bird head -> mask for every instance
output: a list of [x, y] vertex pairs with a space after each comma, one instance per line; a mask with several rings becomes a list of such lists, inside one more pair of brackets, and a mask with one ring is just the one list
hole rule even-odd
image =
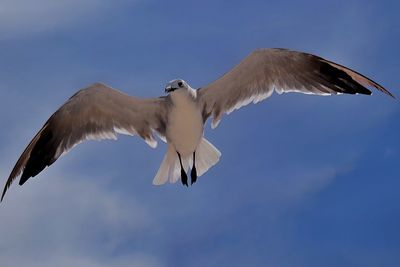
[[176, 90], [181, 89], [189, 89], [189, 86], [184, 80], [180, 79], [176, 79], [167, 83], [166, 88], [165, 86], [165, 91], [166, 93], [170, 93]]

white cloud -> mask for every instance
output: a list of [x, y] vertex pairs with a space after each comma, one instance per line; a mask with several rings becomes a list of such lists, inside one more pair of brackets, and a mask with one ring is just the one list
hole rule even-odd
[[88, 267], [95, 266], [115, 266], [119, 267], [130, 266], [142, 266], [155, 267], [160, 265], [153, 255], [149, 255], [142, 251], [131, 251], [112, 255], [118, 246], [153, 226], [153, 220], [141, 203], [136, 202], [133, 197], [110, 191], [105, 177], [98, 177], [99, 181], [95, 183], [92, 179], [72, 177], [68, 179], [59, 177], [52, 172], [47, 172], [51, 175], [42, 174], [40, 182], [29, 181], [29, 186], [19, 187], [14, 185], [0, 207], [1, 214], [0, 227], [1, 231], [0, 252], [1, 265], [9, 267], [18, 266], [66, 266]]
[[[270, 218], [277, 218], [301, 207], [310, 201], [316, 200], [314, 197], [334, 183], [336, 178], [341, 175], [351, 171], [355, 160], [350, 160], [341, 166], [337, 165], [313, 166], [298, 166], [287, 163], [287, 169], [282, 169], [282, 166], [275, 168], [271, 168], [265, 176], [263, 183], [258, 183], [258, 188], [257, 193], [250, 189], [255, 187], [253, 183], [249, 185], [245, 184], [242, 185], [242, 197], [239, 196], [237, 206], [241, 206], [242, 200], [245, 199], [253, 205], [260, 205], [257, 203], [263, 203], [262, 205], [268, 212]], [[246, 209], [248, 203], [244, 203]]]
[[39, 0], [35, 1], [25, 0], [2, 0], [0, 3], [0, 39], [28, 34], [37, 33], [61, 28], [103, 15], [112, 8], [116, 7], [122, 3], [126, 3], [133, 2], [133, 0], [120, 0], [116, 1], [108, 0], [61, 0], [57, 1], [49, 0]]

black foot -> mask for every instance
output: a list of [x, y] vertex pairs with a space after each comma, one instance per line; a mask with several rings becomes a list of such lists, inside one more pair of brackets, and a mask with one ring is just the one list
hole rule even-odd
[[182, 184], [188, 186], [188, 178], [186, 173], [182, 168], [181, 171], [181, 180]]
[[191, 185], [195, 183], [197, 180], [197, 172], [195, 167], [194, 165], [191, 171]]

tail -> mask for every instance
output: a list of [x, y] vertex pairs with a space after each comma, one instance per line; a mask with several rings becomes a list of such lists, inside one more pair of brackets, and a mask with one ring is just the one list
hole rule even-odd
[[[153, 180], [153, 185], [161, 185], [167, 182], [168, 180], [172, 183], [174, 183], [180, 179], [180, 165], [177, 154], [173, 146], [169, 146], [166, 154], [156, 175]], [[213, 166], [218, 162], [221, 155], [220, 151], [216, 148], [208, 141], [203, 137], [196, 150], [196, 164], [197, 175], [200, 176], [209, 170]], [[187, 172], [192, 165], [193, 160], [192, 155], [182, 158], [182, 163], [184, 168]]]

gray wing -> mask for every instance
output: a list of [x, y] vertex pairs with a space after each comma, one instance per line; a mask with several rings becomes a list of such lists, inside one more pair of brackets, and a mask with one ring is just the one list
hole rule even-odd
[[343, 66], [314, 55], [310, 54], [282, 49], [260, 49], [255, 51], [222, 77], [205, 87], [198, 90], [198, 101], [202, 105], [204, 122], [211, 116], [213, 117], [212, 128], [216, 127], [224, 113], [228, 114], [234, 110], [239, 108], [252, 102], [256, 103], [270, 97], [274, 91], [280, 94], [288, 92], [296, 92], [308, 94], [322, 95], [351, 94], [372, 94], [366, 87], [373, 87], [393, 97], [391, 93], [380, 85], [370, 79], [355, 71]]
[[84, 140], [94, 139], [98, 140], [105, 139], [116, 139], [116, 133], [132, 135], [138, 135], [154, 148], [157, 144], [153, 136], [154, 131], [161, 136], [165, 136], [166, 118], [168, 105], [165, 98], [141, 99], [131, 97], [100, 83], [97, 83], [79, 91], [74, 95], [52, 115], [28, 145], [18, 160], [11, 173], [4, 188], [1, 201], [14, 179], [22, 173], [19, 183], [21, 185], [31, 177], [35, 176], [45, 168], [53, 163], [64, 153]]

